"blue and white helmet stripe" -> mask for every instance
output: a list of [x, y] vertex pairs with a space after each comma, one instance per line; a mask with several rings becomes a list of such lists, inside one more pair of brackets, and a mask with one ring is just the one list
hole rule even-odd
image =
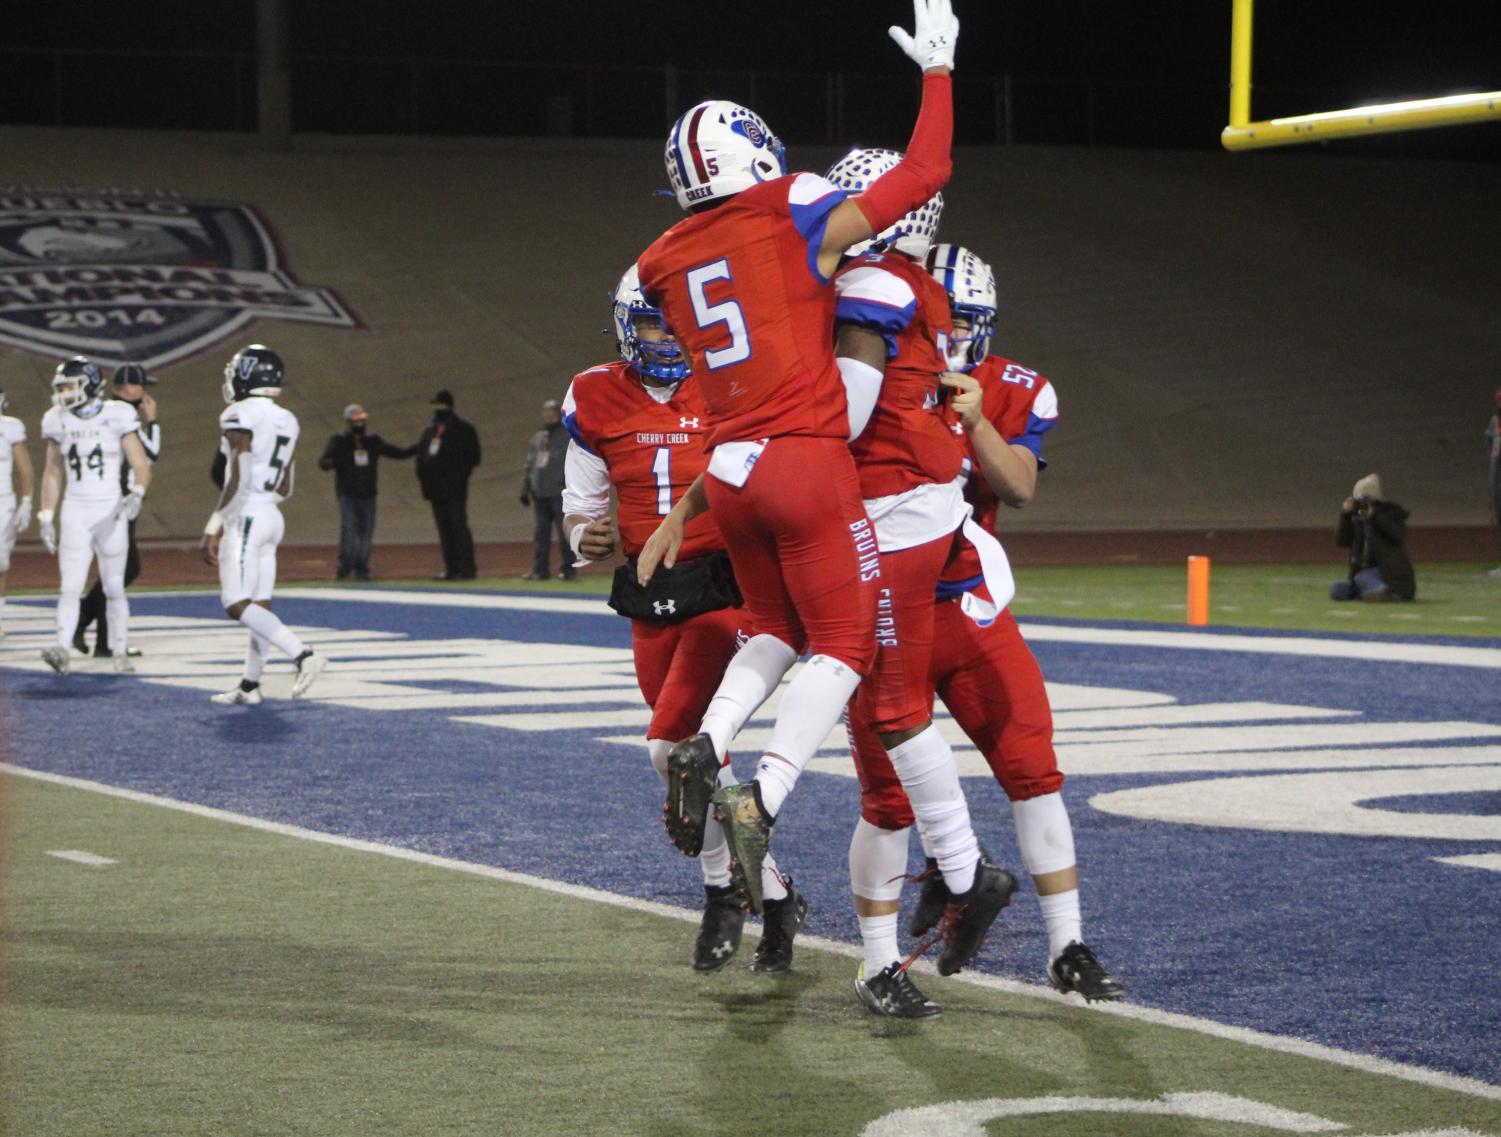
[[926, 268], [949, 296], [952, 314], [968, 318], [971, 326], [967, 336], [951, 335], [948, 350], [950, 366], [957, 370], [970, 371], [987, 356], [996, 327], [997, 309], [996, 279], [993, 269], [970, 250], [957, 244], [940, 243], [933, 246], [925, 259]]
[[634, 323], [641, 318], [654, 318], [662, 322], [663, 330], [667, 331], [660, 309], [649, 303], [641, 290], [637, 266], [633, 263], [617, 284], [613, 299], [613, 316], [618, 348], [623, 359], [641, 374], [670, 383], [680, 382], [689, 375], [690, 365], [677, 340], [671, 336], [659, 341], [642, 340]]

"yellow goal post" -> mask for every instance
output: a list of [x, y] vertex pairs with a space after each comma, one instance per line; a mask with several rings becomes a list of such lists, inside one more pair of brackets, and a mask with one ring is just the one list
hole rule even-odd
[[1252, 29], [1254, 0], [1233, 0], [1231, 47], [1230, 118], [1220, 137], [1224, 148], [1233, 151], [1275, 147], [1356, 136], [1425, 129], [1501, 119], [1501, 91], [1412, 100], [1252, 122], [1251, 116]]

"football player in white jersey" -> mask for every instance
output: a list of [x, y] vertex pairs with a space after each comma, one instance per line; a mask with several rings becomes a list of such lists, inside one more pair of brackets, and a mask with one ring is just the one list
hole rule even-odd
[[260, 681], [269, 647], [274, 646], [293, 660], [297, 671], [291, 697], [304, 696], [328, 661], [307, 646], [270, 610], [275, 579], [277, 548], [285, 530], [279, 504], [293, 493], [293, 457], [300, 430], [297, 417], [274, 401], [284, 386], [284, 364], [275, 351], [255, 343], [238, 352], [225, 367], [224, 398], [229, 405], [220, 416], [221, 448], [227, 455], [226, 477], [218, 505], [208, 520], [200, 546], [206, 562], [219, 568], [222, 602], [229, 617], [245, 625], [250, 635], [242, 679], [237, 686], [210, 699], [220, 705], [259, 705], [262, 701]]
[[6, 401], [5, 391], [0, 387], [0, 636], [4, 635], [3, 623], [7, 577], [11, 553], [15, 540], [28, 526], [31, 519], [34, 471], [26, 445], [26, 430], [20, 419], [3, 414]]
[[[91, 561], [96, 555], [106, 598], [114, 670], [126, 672], [135, 670], [127, 653], [128, 607], [123, 580], [128, 548], [127, 524], [138, 516], [152, 476], [150, 464], [137, 433], [141, 421], [135, 408], [126, 403], [103, 400], [104, 378], [97, 365], [80, 355], [59, 363], [52, 381], [54, 406], [43, 416], [42, 434], [47, 444], [38, 517], [46, 550], [58, 555], [61, 578], [57, 618], [58, 645], [43, 650], [43, 658], [58, 674], [69, 674], [71, 643], [79, 617], [79, 605]], [[122, 491], [121, 462], [128, 462], [135, 479], [129, 492]], [[63, 503], [60, 518], [56, 513], [60, 497]]]

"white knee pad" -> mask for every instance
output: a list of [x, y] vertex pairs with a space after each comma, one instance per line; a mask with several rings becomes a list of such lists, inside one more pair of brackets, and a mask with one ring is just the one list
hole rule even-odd
[[879, 828], [860, 818], [853, 833], [849, 850], [849, 867], [852, 892], [858, 897], [875, 901], [895, 901], [900, 899], [907, 866], [909, 829], [891, 830]]
[[1018, 843], [1023, 862], [1031, 875], [1038, 876], [1071, 868], [1077, 863], [1070, 820], [1060, 793], [1054, 793], [1012, 803]]

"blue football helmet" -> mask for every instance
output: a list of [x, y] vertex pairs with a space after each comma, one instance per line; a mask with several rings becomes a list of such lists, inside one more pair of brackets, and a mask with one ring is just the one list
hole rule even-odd
[[[690, 373], [690, 365], [678, 342], [666, 328], [660, 309], [650, 305], [641, 291], [637, 267], [634, 263], [621, 278], [614, 293], [613, 316], [618, 348], [622, 358], [641, 374], [670, 383], [680, 383]], [[642, 319], [654, 319], [662, 326], [665, 338], [658, 340], [647, 340], [639, 337], [635, 322]]]
[[996, 328], [997, 306], [996, 280], [993, 269], [970, 250], [956, 244], [938, 243], [931, 248], [925, 260], [926, 269], [948, 293], [952, 316], [966, 318], [971, 322], [968, 336], [951, 335], [948, 342], [948, 361], [952, 369], [968, 372], [986, 358]]
[[251, 344], [237, 352], [225, 367], [223, 392], [226, 404], [252, 396], [278, 397], [284, 385], [284, 363], [275, 351], [261, 344]]
[[60, 409], [78, 411], [99, 400], [105, 384], [103, 373], [96, 363], [81, 355], [69, 358], [58, 365], [51, 382], [53, 404]]

